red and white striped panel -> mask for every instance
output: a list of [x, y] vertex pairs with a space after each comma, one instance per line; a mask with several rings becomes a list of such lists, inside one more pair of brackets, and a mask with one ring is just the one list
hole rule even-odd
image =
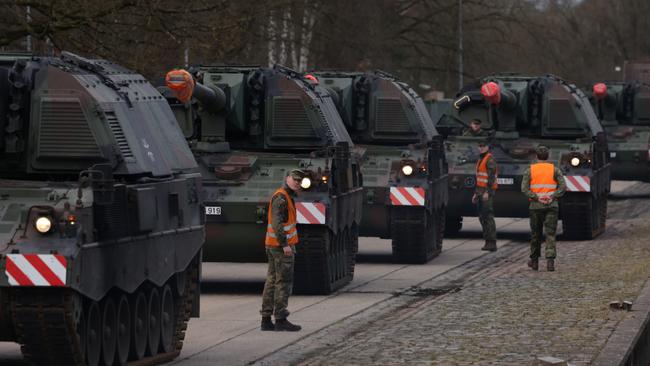
[[297, 224], [326, 224], [326, 208], [325, 204], [321, 203], [301, 202], [296, 202]]
[[565, 180], [568, 192], [591, 192], [590, 185], [590, 176], [565, 176]]
[[423, 188], [415, 187], [390, 187], [390, 198], [392, 205], [401, 206], [425, 206], [425, 192]]
[[41, 254], [8, 254], [6, 258], [6, 264], [5, 273], [11, 286], [65, 286], [66, 282], [67, 264], [65, 257], [61, 255]]

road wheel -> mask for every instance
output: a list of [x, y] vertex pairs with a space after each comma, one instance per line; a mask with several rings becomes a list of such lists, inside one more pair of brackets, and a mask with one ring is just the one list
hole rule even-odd
[[86, 349], [86, 361], [88, 366], [98, 366], [101, 358], [102, 334], [101, 313], [99, 304], [95, 301], [91, 301], [90, 306], [89, 304], [86, 318], [87, 320], [87, 328], [86, 332], [87, 336]]
[[133, 359], [138, 360], [142, 359], [145, 355], [148, 337], [148, 315], [147, 317], [148, 309], [147, 298], [142, 289], [138, 289], [131, 299], [131, 313], [132, 317], [131, 326], [132, 331], [131, 334], [131, 343], [130, 352]]
[[161, 351], [165, 353], [173, 351], [174, 346], [174, 325], [175, 321], [174, 302], [174, 297], [171, 289], [169, 285], [165, 285], [162, 293], [161, 306], [161, 347]]
[[117, 327], [116, 310], [113, 298], [109, 294], [103, 299], [102, 314], [102, 356], [103, 364], [107, 366], [112, 366], [115, 359], [117, 340], [117, 333], [116, 331]]
[[153, 356], [157, 355], [159, 350], [161, 334], [161, 300], [158, 288], [154, 287], [149, 291], [147, 316], [148, 320], [148, 332], [147, 351], [148, 355]]
[[79, 344], [79, 349], [82, 361], [84, 358], [86, 353], [87, 335], [88, 326], [87, 321], [87, 311], [83, 307], [83, 302], [79, 296], [75, 302], [76, 321], [76, 333], [78, 338]]
[[117, 306], [117, 341], [116, 364], [119, 365], [126, 365], [128, 360], [131, 340], [131, 313], [129, 303], [126, 295], [122, 294], [119, 298]]

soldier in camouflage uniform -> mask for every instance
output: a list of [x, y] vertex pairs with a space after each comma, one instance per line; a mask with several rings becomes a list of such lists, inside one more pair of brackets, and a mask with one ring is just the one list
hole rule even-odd
[[[294, 169], [287, 175], [283, 187], [277, 190], [271, 199], [269, 207], [269, 218], [265, 243], [268, 261], [268, 271], [263, 293], [261, 331], [299, 331], [301, 327], [292, 323], [287, 320], [289, 313], [287, 309], [289, 296], [291, 295], [293, 285], [295, 246], [298, 242], [296, 215], [296, 211], [293, 201], [297, 193], [301, 188], [300, 183], [306, 175], [302, 170]], [[275, 318], [275, 324], [270, 320], [273, 314]]]
[[533, 270], [538, 270], [538, 259], [541, 254], [541, 245], [544, 230], [546, 234], [546, 247], [545, 256], [547, 260], [547, 271], [555, 271], [554, 260], [556, 256], [556, 233], [559, 209], [558, 200], [565, 193], [566, 187], [564, 176], [560, 169], [547, 161], [549, 154], [549, 149], [545, 146], [539, 146], [536, 150], [538, 162], [530, 166], [523, 175], [521, 190], [530, 199], [530, 213], [531, 241], [530, 246], [531, 252], [528, 264]]
[[496, 236], [496, 227], [494, 217], [493, 202], [493, 198], [497, 188], [497, 165], [496, 161], [489, 151], [489, 144], [483, 140], [478, 143], [480, 154], [477, 164], [476, 183], [475, 193], [472, 198], [472, 203], [476, 204], [480, 223], [481, 223], [485, 245], [480, 249], [488, 251], [497, 251]]
[[463, 130], [462, 135], [463, 136], [480, 137], [484, 137], [488, 136], [488, 135], [487, 131], [483, 130], [481, 127], [481, 123], [482, 123], [480, 119], [476, 118], [471, 121], [469, 126], [470, 127]]

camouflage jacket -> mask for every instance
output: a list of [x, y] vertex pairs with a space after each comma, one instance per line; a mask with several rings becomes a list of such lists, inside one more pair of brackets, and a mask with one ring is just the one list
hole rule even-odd
[[487, 137], [488, 135], [487, 131], [482, 129], [481, 128], [478, 132], [474, 132], [471, 128], [465, 128], [462, 133], [462, 136], [481, 137]]
[[[493, 187], [492, 189], [494, 183], [497, 178], [497, 164], [493, 156], [487, 160], [487, 170], [488, 176], [487, 191], [489, 195], [493, 195], [495, 193]], [[475, 192], [477, 195], [481, 195], [485, 192], [485, 188], [476, 186]], [[481, 154], [478, 161], [480, 161], [484, 158], [485, 154]]]
[[560, 169], [554, 166], [554, 179], [557, 183], [557, 188], [552, 196], [553, 200], [550, 204], [544, 204], [538, 201], [538, 196], [530, 190], [531, 170], [529, 166], [523, 176], [522, 181], [521, 190], [530, 200], [529, 210], [530, 209], [559, 208], [558, 199], [566, 192], [566, 185], [564, 176]]
[[[281, 247], [284, 247], [288, 245], [287, 242], [286, 235], [283, 228], [283, 223], [288, 220], [288, 204], [284, 195], [280, 194], [277, 194], [272, 197], [271, 202], [272, 214], [271, 221], [271, 225], [275, 233], [276, 233], [277, 239]], [[289, 188], [285, 183], [284, 188], [288, 193], [291, 198], [294, 199], [296, 195], [294, 191]]]

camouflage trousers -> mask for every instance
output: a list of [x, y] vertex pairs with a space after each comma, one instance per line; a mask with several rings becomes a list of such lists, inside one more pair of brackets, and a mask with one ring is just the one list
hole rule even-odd
[[541, 244], [543, 240], [543, 231], [546, 235], [546, 244], [545, 257], [549, 259], [556, 257], [556, 236], [558, 217], [558, 207], [550, 207], [552, 208], [532, 209], [530, 211], [530, 225], [531, 229], [530, 258], [535, 259], [540, 257], [541, 253]]
[[266, 250], [268, 261], [268, 267], [266, 280], [263, 293], [261, 316], [269, 316], [274, 315], [276, 319], [284, 319], [288, 317], [289, 313], [287, 309], [288, 305], [288, 299], [292, 292], [294, 271], [295, 247], [292, 247], [294, 254], [293, 256], [285, 256], [281, 248], [268, 248], [267, 246]]
[[479, 219], [483, 232], [483, 237], [485, 241], [496, 241], [496, 227], [494, 218], [493, 201], [493, 197], [494, 196], [490, 195], [487, 201], [483, 201], [480, 196], [477, 203], [477, 207]]

